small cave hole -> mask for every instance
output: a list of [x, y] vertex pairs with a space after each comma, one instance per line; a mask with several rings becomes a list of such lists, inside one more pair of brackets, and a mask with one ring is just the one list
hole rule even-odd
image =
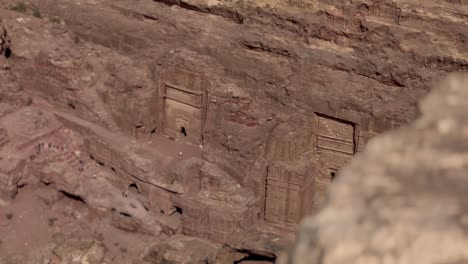
[[332, 181], [335, 180], [336, 176], [336, 172], [335, 171], [331, 171], [330, 174], [331, 179]]
[[137, 193], [139, 193], [140, 192], [138, 187], [136, 183], [131, 183], [133, 184], [130, 184], [128, 188], [130, 192]]
[[66, 197], [73, 200], [80, 202], [84, 204], [86, 204], [86, 203], [83, 198], [77, 195], [75, 195], [65, 191], [60, 191], [60, 193], [61, 193]]
[[11, 57], [12, 53], [11, 49], [8, 47], [5, 49], [4, 55], [6, 59], [7, 57], [7, 59]]
[[133, 217], [129, 214], [124, 212], [120, 212], [120, 215], [126, 217], [130, 217], [128, 218]]
[[155, 128], [151, 130], [150, 134], [155, 134], [156, 132], [156, 128]]
[[56, 185], [56, 183], [52, 182], [47, 182], [41, 181], [41, 183], [45, 186], [55, 187]]
[[174, 211], [177, 213], [181, 215], [182, 215], [183, 212], [181, 208], [179, 207], [175, 207], [176, 210]]
[[111, 170], [115, 173], [117, 173], [114, 167], [111, 167]]
[[91, 160], [95, 160], [94, 156], [92, 155], [89, 156]]
[[97, 164], [104, 167], [106, 165], [102, 162], [97, 160], [94, 160], [98, 163]]
[[184, 134], [184, 137], [187, 137], [187, 133], [186, 128], [182, 126], [180, 132], [183, 136]]
[[76, 106], [72, 103], [70, 102], [67, 104], [71, 109], [76, 110]]
[[145, 125], [137, 125], [136, 128], [139, 129], [145, 128]]

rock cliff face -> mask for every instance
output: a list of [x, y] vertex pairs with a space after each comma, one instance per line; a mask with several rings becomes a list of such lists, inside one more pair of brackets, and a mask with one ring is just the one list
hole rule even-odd
[[272, 1], [190, 0], [105, 0], [99, 1], [31, 0], [26, 3], [12, 0], [0, 0], [0, 86], [0, 142], [6, 157], [0, 160], [0, 195], [12, 198], [23, 185], [45, 185], [84, 201], [88, 206], [113, 213], [113, 224], [120, 228], [157, 236], [170, 236], [180, 233], [223, 244], [233, 251], [273, 259], [276, 251], [286, 245], [303, 217], [321, 207], [328, 184], [356, 153], [361, 152], [369, 139], [386, 130], [398, 127], [417, 117], [417, 100], [427, 93], [432, 84], [448, 73], [468, 70], [468, 6], [465, 1], [309, 0]]
[[421, 102], [422, 116], [410, 124], [394, 132], [385, 134], [370, 142], [368, 148], [347, 167], [342, 172], [339, 179], [331, 187], [326, 206], [319, 214], [304, 221], [299, 232], [297, 243], [288, 260], [284, 259], [285, 263], [466, 263], [468, 259], [468, 221], [468, 205], [467, 201], [468, 179], [465, 174], [467, 163], [467, 149], [465, 144], [468, 121], [465, 114], [468, 108], [468, 104], [462, 99], [468, 96], [468, 75], [453, 75]]

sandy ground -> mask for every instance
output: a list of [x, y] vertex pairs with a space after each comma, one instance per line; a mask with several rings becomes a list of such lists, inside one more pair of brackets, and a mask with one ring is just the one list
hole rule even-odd
[[[78, 234], [85, 237], [93, 237], [104, 242], [109, 254], [115, 263], [130, 263], [132, 259], [142, 254], [147, 247], [158, 238], [145, 235], [122, 231], [111, 225], [111, 215], [91, 209], [81, 202], [59, 195], [59, 200], [51, 204], [38, 196], [53, 195], [54, 189], [45, 186], [35, 190], [27, 186], [20, 190], [15, 200], [9, 203], [0, 200], [0, 256], [7, 256], [13, 254], [20, 254], [44, 247], [51, 242], [55, 234]], [[44, 192], [51, 192], [45, 195]], [[42, 195], [37, 194], [42, 191]]]

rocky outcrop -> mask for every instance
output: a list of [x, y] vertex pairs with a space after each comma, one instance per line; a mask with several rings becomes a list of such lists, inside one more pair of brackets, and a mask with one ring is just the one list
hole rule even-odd
[[[303, 217], [321, 206], [323, 194], [342, 166], [363, 150], [368, 140], [378, 134], [413, 120], [418, 114], [417, 101], [428, 92], [430, 85], [448, 72], [467, 70], [467, 39], [468, 9], [464, 2], [428, 0], [292, 0], [288, 1], [182, 0], [103, 0], [99, 1], [35, 0], [18, 3], [12, 0], [3, 0], [8, 9], [0, 8], [3, 25], [0, 31], [0, 125], [8, 138], [2, 149], [7, 157], [0, 161], [0, 189], [10, 196], [25, 184], [45, 183], [72, 198], [104, 211], [113, 211], [115, 225], [127, 231], [171, 236], [177, 233], [217, 242], [247, 256], [271, 261], [288, 240]], [[46, 115], [49, 124], [41, 123]]]
[[75, 262], [76, 263], [102, 264], [111, 263], [106, 257], [105, 253], [107, 249], [102, 242], [92, 238], [86, 238], [78, 236], [79, 235], [73, 236], [57, 235], [54, 239], [52, 246], [53, 246], [52, 251], [55, 257], [58, 257], [60, 264], [71, 263]]
[[93, 238], [85, 237], [76, 234], [70, 235], [65, 235], [57, 234], [48, 245], [38, 250], [31, 250], [22, 254], [18, 254], [0, 257], [0, 264], [12, 264], [19, 263], [28, 264], [49, 263], [66, 264], [70, 263], [91, 264], [102, 264], [113, 263], [106, 254], [107, 250], [103, 243]]
[[366, 150], [341, 172], [337, 181], [332, 185], [326, 206], [319, 214], [304, 221], [298, 235], [297, 243], [288, 260], [282, 262], [291, 264], [320, 263], [336, 264], [341, 263], [447, 263], [468, 263], [468, 201], [466, 197], [468, 190], [468, 179], [465, 172], [468, 165], [466, 138], [468, 126], [466, 114], [468, 103], [464, 100], [468, 95], [468, 75], [453, 75], [424, 99], [420, 105], [422, 116], [409, 125], [394, 132], [385, 134], [370, 142]]
[[[51, 78], [57, 78], [59, 73], [80, 72], [87, 77], [71, 86], [84, 90], [67, 93], [65, 97], [72, 98], [78, 114], [107, 126], [132, 134], [138, 125], [144, 134], [162, 129], [154, 123], [157, 101], [153, 82], [159, 82], [164, 68], [170, 66], [183, 67], [195, 73], [203, 73], [210, 84], [206, 87], [210, 103], [204, 133], [206, 144], [204, 151], [205, 158], [221, 165], [242, 182], [253, 182], [252, 186], [258, 187], [261, 181], [249, 176], [266, 143], [264, 135], [269, 133], [276, 122], [289, 125], [291, 113], [321, 113], [341, 118], [341, 112], [352, 113], [362, 118], [363, 131], [380, 132], [407, 122], [415, 117], [417, 99], [426, 93], [431, 83], [447, 72], [467, 69], [465, 17], [466, 4], [453, 2], [441, 4], [437, 1], [330, 1], [206, 1], [196, 0], [174, 1], [101, 1], [95, 5], [83, 5], [67, 0], [42, 1], [34, 0], [34, 4], [40, 7], [42, 13], [63, 18], [67, 28], [61, 30], [82, 41], [75, 45], [72, 40], [65, 40], [61, 46], [76, 46], [74, 51], [58, 51], [88, 58], [80, 65], [73, 66], [70, 58], [57, 56], [56, 60], [67, 62], [43, 68], [50, 71]], [[47, 83], [40, 85], [46, 89], [60, 95], [60, 86]], [[88, 73], [94, 71], [103, 76], [99, 82]], [[52, 47], [44, 47], [44, 53], [57, 53]], [[92, 50], [81, 43], [97, 44]], [[59, 99], [60, 104], [67, 105], [67, 99]], [[423, 48], [419, 39], [428, 39]], [[264, 121], [273, 116], [272, 122]], [[41, 80], [42, 73], [35, 78]], [[93, 91], [95, 86], [103, 87]]]
[[214, 264], [219, 250], [221, 246], [202, 239], [191, 237], [176, 235], [163, 242], [149, 248], [139, 263], [144, 264], [158, 263], [177, 264]]

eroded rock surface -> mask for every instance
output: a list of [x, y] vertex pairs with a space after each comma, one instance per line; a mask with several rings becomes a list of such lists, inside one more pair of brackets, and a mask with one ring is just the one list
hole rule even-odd
[[176, 235], [161, 243], [150, 248], [142, 260], [142, 264], [158, 263], [179, 264], [188, 264], [192, 263], [197, 264], [210, 264], [215, 262], [217, 254], [220, 249], [220, 245], [201, 239]]
[[[428, 92], [432, 83], [448, 73], [468, 70], [467, 43], [468, 6], [465, 1], [409, 0], [297, 0], [291, 1], [121, 0], [83, 1], [61, 0], [0, 0], [0, 212], [5, 214], [5, 236], [11, 240], [8, 246], [0, 246], [0, 255], [23, 248], [27, 223], [4, 211], [20, 206], [26, 191], [32, 190], [39, 200], [29, 199], [23, 207], [29, 215], [36, 211], [30, 209], [45, 206], [44, 213], [53, 214], [58, 224], [47, 227], [47, 215], [39, 221], [45, 228], [38, 245], [47, 245], [52, 233], [67, 233], [70, 228], [92, 237], [94, 228], [104, 234], [111, 261], [129, 262], [137, 250], [123, 244], [137, 236], [163, 241], [177, 234], [222, 244], [226, 259], [243, 262], [255, 259], [272, 262], [279, 250], [292, 241], [297, 225], [303, 218], [321, 207], [329, 183], [338, 177], [338, 171], [377, 134], [409, 122], [417, 116], [416, 102]], [[69, 206], [61, 204], [69, 200], [80, 205], [73, 214], [59, 215]], [[97, 211], [88, 219], [81, 210]], [[82, 226], [83, 219], [96, 222]]]
[[288, 261], [282, 262], [291, 264], [314, 263], [409, 263], [468, 263], [468, 180], [466, 173], [468, 162], [466, 145], [468, 122], [466, 114], [468, 103], [463, 99], [468, 97], [468, 75], [452, 75], [420, 103], [422, 116], [409, 125], [394, 132], [382, 135], [370, 142], [366, 150], [340, 173], [340, 178], [331, 187], [326, 206], [318, 215], [305, 220], [300, 229], [297, 243]]

